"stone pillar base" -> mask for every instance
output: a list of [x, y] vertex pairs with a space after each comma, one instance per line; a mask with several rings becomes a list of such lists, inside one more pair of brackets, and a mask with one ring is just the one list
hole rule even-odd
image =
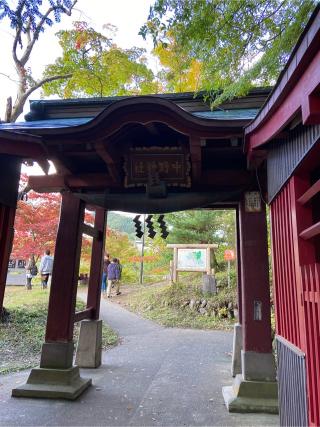
[[26, 384], [23, 385], [12, 390], [12, 397], [31, 397], [44, 398], [63, 399], [74, 400], [87, 388], [91, 385], [91, 379], [84, 379], [80, 377], [79, 368], [75, 366], [68, 369], [54, 369], [38, 368], [32, 369]]
[[241, 360], [242, 340], [242, 328], [241, 324], [237, 323], [234, 326], [233, 346], [232, 357], [231, 373], [234, 378], [237, 374], [242, 374]]
[[244, 380], [251, 381], [276, 381], [276, 370], [274, 357], [271, 352], [267, 353], [262, 353], [251, 351], [246, 351], [242, 350], [241, 354], [242, 372]]
[[96, 368], [101, 365], [102, 347], [102, 320], [83, 320], [80, 327], [80, 331], [76, 354], [75, 364], [82, 368]]
[[278, 397], [277, 382], [273, 381], [248, 381], [243, 379], [242, 375], [237, 375], [232, 386], [223, 387], [222, 391], [225, 403], [229, 412], [256, 413], [263, 413], [278, 414]]

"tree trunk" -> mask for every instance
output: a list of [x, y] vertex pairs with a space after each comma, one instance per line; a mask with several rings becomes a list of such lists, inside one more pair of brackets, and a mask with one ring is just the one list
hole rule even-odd
[[5, 122], [11, 122], [12, 108], [12, 97], [8, 97], [6, 102], [5, 119], [4, 117]]

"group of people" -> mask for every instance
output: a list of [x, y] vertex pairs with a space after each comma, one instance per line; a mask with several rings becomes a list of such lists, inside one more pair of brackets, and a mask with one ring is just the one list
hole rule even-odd
[[102, 282], [101, 289], [103, 293], [106, 293], [107, 298], [111, 298], [111, 291], [114, 287], [117, 295], [121, 295], [120, 288], [120, 284], [122, 269], [119, 259], [115, 258], [110, 259], [110, 255], [108, 253], [104, 259], [103, 266]]
[[[47, 249], [41, 259], [40, 265], [39, 269], [41, 277], [41, 283], [42, 289], [47, 289], [49, 277], [52, 273], [53, 263], [53, 258], [50, 254], [50, 250]], [[38, 270], [35, 259], [34, 255], [31, 255], [29, 258], [25, 267], [26, 271], [26, 289], [31, 291], [32, 287], [32, 279], [37, 276]]]
[[[112, 288], [115, 288], [116, 295], [120, 295], [120, 283], [122, 270], [122, 266], [119, 259], [115, 258], [110, 259], [110, 255], [108, 253], [104, 259], [103, 266], [102, 284], [101, 287], [102, 291], [109, 299], [111, 296], [111, 292]], [[39, 270], [41, 277], [41, 283], [42, 289], [47, 289], [49, 277], [52, 273], [53, 263], [53, 258], [50, 254], [50, 250], [47, 249], [41, 259]], [[26, 290], [32, 290], [32, 279], [37, 276], [38, 270], [34, 255], [31, 255], [29, 258], [25, 267], [26, 271]]]

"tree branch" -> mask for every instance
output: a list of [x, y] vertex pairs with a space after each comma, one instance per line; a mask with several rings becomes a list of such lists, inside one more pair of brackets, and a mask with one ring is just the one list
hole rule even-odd
[[72, 77], [73, 75], [72, 73], [68, 73], [70, 74], [51, 76], [52, 77], [47, 77], [35, 83], [35, 85], [29, 88], [24, 95], [25, 99], [26, 98], [33, 92], [45, 84], [56, 80], [64, 79], [68, 79]]
[[0, 76], [1, 75], [7, 78], [11, 81], [15, 83], [18, 83], [19, 85], [20, 81], [15, 79], [14, 79], [8, 75], [2, 72], [0, 72]]
[[73, 7], [74, 7], [78, 0], [74, 0], [69, 9], [67, 9], [62, 6], [58, 6], [50, 7], [42, 17], [37, 26], [34, 32], [31, 40], [28, 44], [26, 48], [24, 53], [20, 59], [20, 64], [25, 65], [29, 58], [34, 45], [37, 40], [46, 20], [53, 11], [58, 10], [62, 11], [65, 14], [69, 16], [71, 15]]
[[71, 78], [73, 74], [71, 72], [70, 74], [62, 75], [58, 75], [44, 78], [39, 81], [33, 86], [29, 88], [26, 92], [22, 94], [22, 96], [17, 99], [13, 108], [10, 121], [14, 122], [19, 116], [22, 112], [23, 111], [23, 107], [28, 97], [36, 90], [46, 83], [61, 79], [66, 79]]

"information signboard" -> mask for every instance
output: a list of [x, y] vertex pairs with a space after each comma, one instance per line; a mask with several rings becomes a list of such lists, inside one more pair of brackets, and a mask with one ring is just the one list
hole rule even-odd
[[178, 248], [177, 265], [177, 270], [182, 271], [207, 271], [207, 250], [198, 248]]

